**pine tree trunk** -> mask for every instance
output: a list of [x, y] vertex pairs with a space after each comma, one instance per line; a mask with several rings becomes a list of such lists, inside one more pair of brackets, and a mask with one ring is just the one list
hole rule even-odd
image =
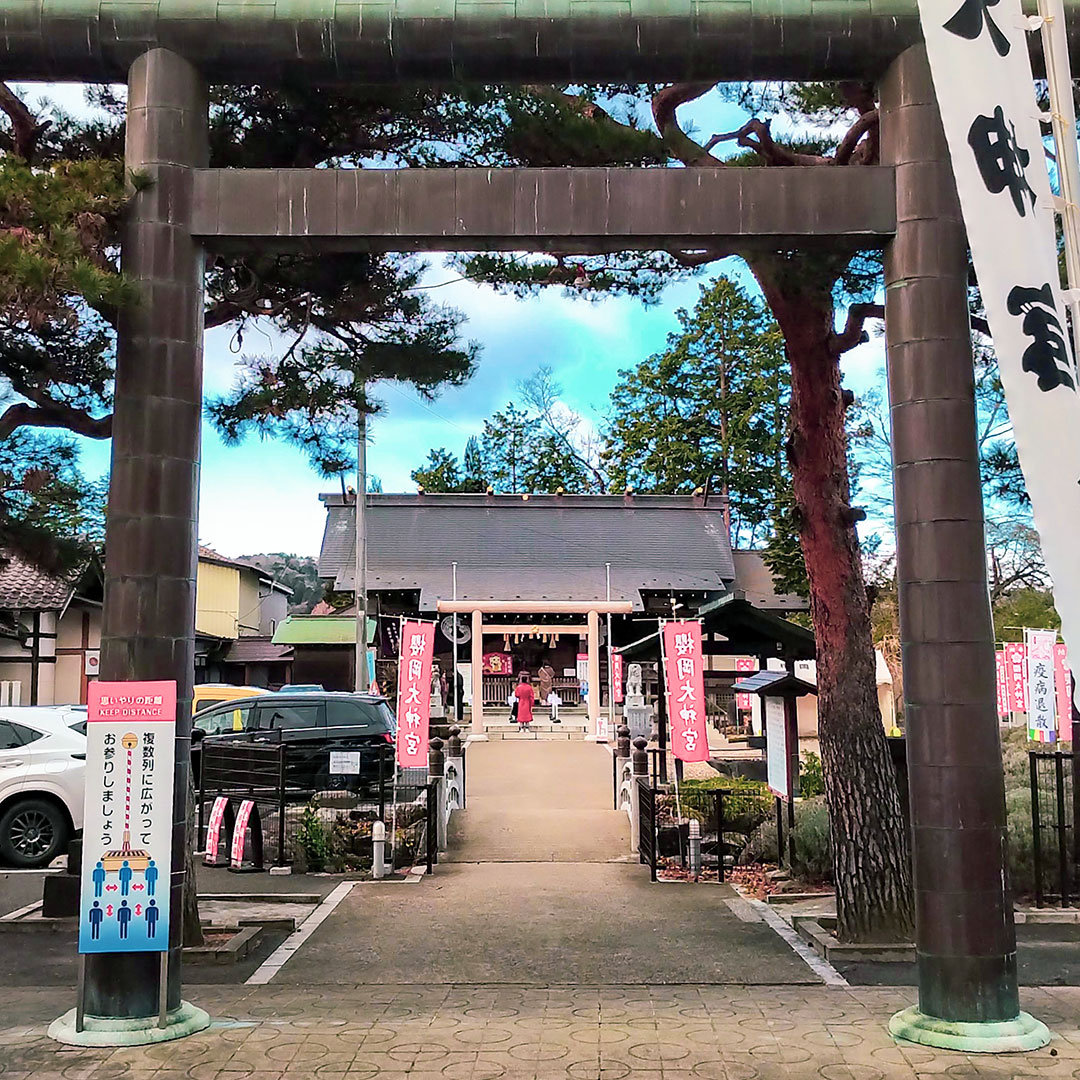
[[817, 645], [818, 727], [831, 831], [839, 939], [847, 942], [911, 940], [913, 928], [910, 858], [894, 771], [879, 710], [869, 612], [856, 531], [850, 513], [850, 488], [840, 371], [834, 339], [833, 273], [779, 259], [759, 259], [750, 264], [783, 333], [792, 376], [790, 459], [801, 541], [810, 587], [811, 610]]

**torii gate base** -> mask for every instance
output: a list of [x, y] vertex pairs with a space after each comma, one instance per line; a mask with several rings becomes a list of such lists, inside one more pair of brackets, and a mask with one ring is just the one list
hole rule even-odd
[[[993, 641], [986, 590], [962, 224], [923, 49], [915, 45], [896, 59], [882, 85], [882, 134], [886, 168], [754, 170], [744, 198], [712, 198], [710, 185], [742, 184], [741, 170], [530, 170], [525, 183], [517, 171], [474, 170], [468, 183], [440, 170], [415, 170], [387, 185], [386, 214], [376, 226], [364, 226], [384, 205], [359, 201], [356, 177], [340, 181], [331, 170], [292, 170], [264, 177], [207, 171], [206, 100], [202, 76], [187, 60], [160, 48], [140, 54], [130, 71], [127, 164], [155, 181], [135, 194], [124, 238], [123, 268], [145, 288], [146, 302], [124, 316], [119, 332], [112, 474], [108, 526], [102, 676], [108, 679], [177, 679], [178, 709], [168, 1011], [180, 1016], [180, 948], [193, 651], [195, 546], [201, 390], [202, 244], [292, 250], [465, 247], [486, 236], [486, 246], [575, 251], [606, 251], [726, 239], [778, 249], [815, 241], [875, 248], [895, 232], [887, 257], [886, 316], [894, 442], [901, 625], [907, 698], [921, 1012], [901, 1014], [892, 1025], [896, 1036], [940, 1047], [987, 1051], [1030, 1049], [1047, 1041], [1047, 1029], [1019, 1012], [1012, 908], [1006, 880], [1004, 794], [996, 712]], [[146, 1032], [158, 1015], [157, 954], [123, 954], [87, 958], [86, 1020], [113, 1019]], [[513, 230], [506, 230], [497, 197], [458, 206], [455, 200], [482, 173], [492, 192], [514, 192]], [[610, 192], [639, 193], [639, 180], [651, 194], [643, 214]], [[823, 176], [834, 196], [823, 201], [798, 197]], [[240, 207], [224, 198], [238, 184], [248, 193]], [[512, 71], [521, 80], [533, 74], [523, 54]], [[405, 220], [408, 193], [421, 218]]]

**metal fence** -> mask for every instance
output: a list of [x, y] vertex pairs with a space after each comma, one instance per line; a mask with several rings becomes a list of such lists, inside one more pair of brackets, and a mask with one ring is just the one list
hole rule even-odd
[[1080, 808], [1074, 798], [1076, 761], [1072, 752], [1052, 752], [1030, 751], [1029, 756], [1032, 824], [1032, 846], [1035, 904], [1040, 907], [1047, 903], [1059, 903], [1063, 908], [1078, 899], [1078, 867], [1080, 863], [1080, 832], [1077, 828], [1077, 815]]
[[391, 753], [379, 751], [376, 766], [365, 776], [334, 775], [317, 790], [290, 782], [288, 743], [266, 746], [238, 743], [202, 746], [197, 810], [200, 850], [206, 852], [208, 825], [216, 798], [227, 799], [225, 819], [230, 829], [243, 801], [250, 800], [255, 805], [249, 825], [250, 868], [262, 869], [265, 855], [272, 865], [297, 865], [306, 870], [361, 870], [371, 863], [373, 825], [379, 819], [387, 824], [388, 860], [398, 867], [426, 863], [429, 872], [437, 860], [436, 784], [429, 781], [427, 769], [397, 769]]
[[644, 863], [648, 852], [654, 881], [658, 866], [667, 865], [689, 871], [689, 821], [696, 820], [700, 826], [702, 864], [698, 880], [724, 882], [727, 875], [726, 859], [736, 860], [748, 837], [772, 814], [772, 796], [728, 788], [705, 788], [683, 787], [678, 793], [674, 784], [653, 786], [646, 778], [639, 781], [639, 799], [643, 790], [648, 790], [650, 799], [648, 810], [650, 836], [646, 837], [645, 806], [640, 804], [642, 811], [639, 852]]

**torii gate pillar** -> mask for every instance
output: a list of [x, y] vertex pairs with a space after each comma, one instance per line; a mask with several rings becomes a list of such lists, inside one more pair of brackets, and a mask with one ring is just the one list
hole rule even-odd
[[[203, 255], [190, 230], [193, 201], [193, 170], [208, 165], [208, 99], [202, 76], [188, 61], [165, 49], [152, 49], [133, 62], [129, 76], [125, 160], [127, 176], [135, 170], [151, 182], [134, 195], [124, 227], [122, 269], [140, 289], [142, 301], [122, 312], [118, 335], [113, 443], [106, 540], [105, 596], [100, 675], [105, 680], [176, 680], [178, 690], [175, 758], [167, 1004], [172, 1015], [171, 1038], [199, 1029], [207, 1014], [180, 1005], [181, 949], [194, 640], [197, 517], [202, 399]], [[85, 1010], [89, 1023], [96, 1017], [116, 1020], [158, 1017], [159, 953], [88, 955], [85, 984]]]
[[885, 254], [886, 330], [894, 473], [900, 621], [903, 661], [915, 891], [919, 1007], [896, 1015], [890, 1029], [900, 1038], [951, 1049], [990, 1051], [1033, 1049], [1049, 1040], [1045, 1026], [1019, 1011], [1014, 919], [1007, 877], [1004, 785], [996, 703], [994, 636], [988, 595], [967, 288], [968, 274], [965, 230], [924, 45], [904, 51], [891, 66], [881, 86], [882, 161], [896, 169], [897, 231]]

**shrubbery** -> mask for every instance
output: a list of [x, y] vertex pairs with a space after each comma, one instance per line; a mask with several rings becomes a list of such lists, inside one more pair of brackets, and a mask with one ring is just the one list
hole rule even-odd
[[[1006, 794], [1006, 807], [1009, 836], [1009, 863], [1012, 888], [1017, 896], [1031, 896], [1035, 886], [1028, 752], [1042, 745], [1030, 742], [1025, 729], [1012, 729], [1002, 735], [1002, 747]], [[823, 795], [802, 798], [796, 805], [795, 830], [795, 876], [810, 882], [829, 882], [832, 876], [828, 813]], [[760, 825], [755, 829], [739, 859], [740, 863], [778, 863], [775, 814], [770, 807]], [[820, 769], [820, 761], [813, 754], [804, 754], [801, 775], [802, 790], [807, 797], [815, 790], [813, 778]]]

